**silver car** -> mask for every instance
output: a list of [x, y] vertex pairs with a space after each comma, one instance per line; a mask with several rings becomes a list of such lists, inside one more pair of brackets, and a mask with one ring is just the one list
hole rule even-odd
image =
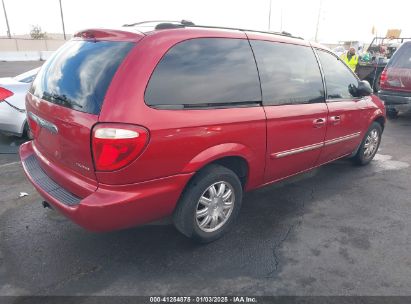
[[[25, 98], [27, 92], [39, 69], [37, 68], [14, 77], [8, 77], [0, 78], [0, 89], [3, 93], [2, 95], [7, 97], [0, 101], [0, 132], [7, 135], [26, 136], [29, 129], [26, 121]], [[9, 91], [13, 93], [10, 97]]]

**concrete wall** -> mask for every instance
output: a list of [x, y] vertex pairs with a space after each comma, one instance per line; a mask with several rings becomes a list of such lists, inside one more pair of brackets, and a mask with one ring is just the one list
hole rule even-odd
[[12, 39], [4, 38], [0, 38], [0, 61], [26, 61], [41, 60], [45, 60], [51, 55], [53, 51], [57, 50], [60, 46], [66, 42], [65, 40], [51, 39], [38, 40], [13, 38]]
[[52, 55], [53, 51], [17, 51], [19, 52], [13, 51], [15, 52], [0, 52], [0, 61], [42, 61], [46, 60]]

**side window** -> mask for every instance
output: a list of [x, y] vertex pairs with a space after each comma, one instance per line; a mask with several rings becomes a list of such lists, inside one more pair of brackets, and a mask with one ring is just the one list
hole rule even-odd
[[401, 68], [410, 69], [411, 67], [411, 43], [404, 43], [396, 52], [391, 59], [388, 64], [389, 67], [396, 68]]
[[299, 104], [324, 102], [324, 88], [318, 63], [311, 47], [301, 46], [276, 42], [251, 40], [251, 44], [255, 55], [260, 75], [264, 105], [271, 105]]
[[335, 56], [325, 51], [317, 50], [319, 56], [325, 79], [327, 90], [327, 99], [351, 99], [355, 97], [355, 94], [353, 88], [358, 86], [358, 80], [353, 74], [348, 67]]
[[160, 61], [152, 75], [145, 93], [145, 100], [148, 105], [156, 106], [163, 105], [207, 106], [211, 104], [244, 103], [261, 102], [261, 93], [257, 70], [251, 49], [247, 40], [239, 39], [211, 38], [199, 38], [181, 42], [170, 49]]

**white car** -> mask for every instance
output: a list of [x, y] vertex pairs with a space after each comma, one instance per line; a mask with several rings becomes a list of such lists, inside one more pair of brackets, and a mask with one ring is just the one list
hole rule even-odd
[[13, 135], [21, 137], [26, 136], [29, 129], [26, 120], [25, 97], [36, 75], [40, 68], [37, 68], [14, 77], [8, 77], [0, 78], [0, 132], [7, 135]]

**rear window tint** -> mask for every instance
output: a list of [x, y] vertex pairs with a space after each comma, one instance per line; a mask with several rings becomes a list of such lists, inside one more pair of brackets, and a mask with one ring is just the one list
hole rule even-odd
[[33, 95], [53, 103], [79, 111], [94, 114], [99, 114], [107, 89], [117, 69], [134, 44], [130, 42], [123, 42], [101, 41], [94, 42], [88, 41], [77, 41], [73, 40], [63, 45], [43, 66], [37, 75], [30, 90]]
[[165, 105], [186, 105], [195, 106], [234, 103], [257, 102], [261, 101], [261, 91], [256, 66], [250, 46], [247, 40], [239, 39], [213, 38], [198, 38], [179, 43], [170, 49], [165, 55], [157, 66], [152, 75], [145, 93], [145, 100], [148, 105], [156, 106]]
[[394, 54], [389, 63], [389, 66], [395, 68], [411, 68], [411, 43], [405, 43]]

